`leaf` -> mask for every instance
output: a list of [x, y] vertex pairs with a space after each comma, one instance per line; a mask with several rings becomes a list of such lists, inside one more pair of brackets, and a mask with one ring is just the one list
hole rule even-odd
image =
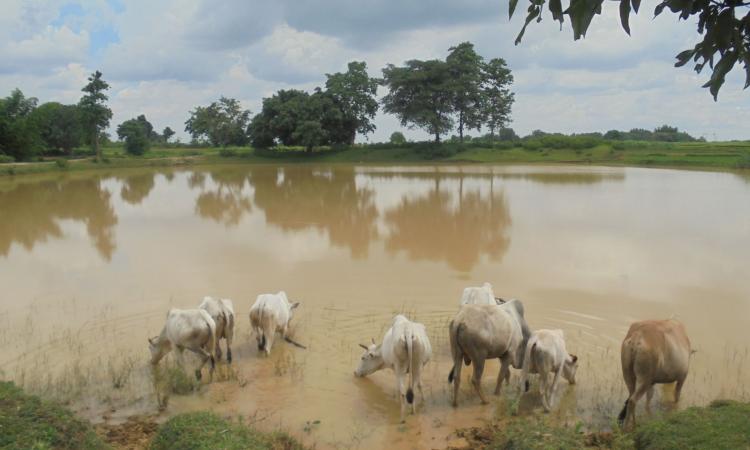
[[695, 50], [694, 49], [690, 49], [679, 53], [680, 54], [676, 55], [677, 62], [675, 63], [675, 67], [681, 67], [685, 65], [693, 56], [695, 52]]
[[561, 0], [550, 0], [549, 5], [549, 9], [552, 14], [554, 20], [559, 21], [562, 25], [563, 21], [563, 14]]
[[633, 11], [637, 14], [639, 10], [640, 6], [641, 0], [632, 0], [632, 5]]
[[518, 3], [518, 0], [510, 0], [509, 3], [509, 18], [512, 18], [513, 15]]
[[533, 19], [534, 20], [540, 13], [540, 7], [529, 7], [529, 13], [526, 19], [525, 23], [515, 41], [515, 45], [519, 45], [527, 27]]
[[630, 4], [630, 0], [620, 0], [620, 5], [619, 10], [620, 14], [621, 24], [626, 33], [630, 36], [629, 17], [631, 8]]
[[654, 12], [654, 16], [656, 16], [660, 15], [663, 10], [666, 6], [667, 4], [664, 2], [656, 6]]
[[729, 72], [736, 62], [738, 58], [737, 52], [726, 52], [714, 68], [711, 78], [703, 87], [708, 87], [715, 101], [717, 100], [718, 92], [725, 80], [725, 76]]

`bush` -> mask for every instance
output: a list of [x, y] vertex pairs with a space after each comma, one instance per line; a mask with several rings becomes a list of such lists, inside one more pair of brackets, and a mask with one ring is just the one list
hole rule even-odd
[[743, 157], [735, 164], [736, 168], [741, 169], [750, 169], [750, 155], [746, 155]]
[[304, 448], [292, 438], [282, 433], [261, 433], [241, 424], [226, 420], [213, 413], [207, 412], [195, 412], [175, 416], [161, 426], [151, 443], [150, 449], [155, 450], [180, 449], [191, 450], [220, 448], [227, 450], [261, 450], [286, 449], [293, 450]]
[[108, 447], [97, 437], [89, 423], [76, 419], [71, 412], [56, 403], [42, 401], [38, 397], [26, 394], [12, 383], [6, 382], [0, 382], [0, 448], [39, 449], [103, 449]]
[[55, 165], [59, 168], [64, 170], [69, 168], [69, 162], [68, 160], [63, 158], [60, 158], [55, 160]]
[[16, 160], [12, 156], [0, 154], [0, 164], [8, 163], [12, 163]]
[[406, 143], [407, 141], [405, 137], [402, 132], [396, 131], [391, 134], [389, 142], [392, 144], [397, 145], [402, 145]]
[[224, 147], [219, 150], [219, 156], [222, 157], [234, 157], [238, 156], [238, 152], [234, 149]]

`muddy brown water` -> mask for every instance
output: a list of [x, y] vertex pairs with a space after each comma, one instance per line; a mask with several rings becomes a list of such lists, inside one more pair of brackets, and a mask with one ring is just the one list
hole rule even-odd
[[[238, 320], [233, 369], [220, 364], [215, 381], [188, 395], [172, 395], [162, 416], [205, 408], [269, 429], [280, 427], [318, 448], [442, 448], [454, 429], [512, 413], [541, 414], [538, 395], [528, 394], [517, 400], [517, 374], [501, 396], [485, 407], [470, 390], [466, 369], [459, 409], [450, 408], [447, 375], [450, 368], [447, 329], [463, 288], [491, 281], [498, 295], [522, 299], [531, 328], [561, 328], [581, 362], [575, 387], [562, 381], [555, 418], [607, 427], [626, 397], [619, 366], [619, 344], [632, 320], [676, 316], [684, 322], [696, 350], [680, 408], [724, 397], [750, 400], [750, 263], [750, 179], [740, 174], [628, 168], [513, 166], [350, 166], [272, 165], [123, 170], [0, 179], [0, 377], [17, 381], [32, 391], [69, 400], [81, 415], [98, 422], [123, 420], [131, 414], [156, 414], [157, 403], [148, 367], [147, 337], [158, 334], [169, 307], [195, 307], [205, 294], [233, 298]], [[435, 353], [425, 372], [426, 404], [401, 426], [393, 374], [384, 371], [360, 380], [352, 375], [362, 350], [356, 344], [380, 338], [397, 312], [426, 324]], [[279, 342], [270, 357], [259, 356], [249, 331], [248, 310], [257, 294], [282, 290], [303, 303], [294, 320], [294, 336], [307, 350]], [[485, 367], [484, 388], [491, 392], [499, 366], [494, 360]], [[662, 411], [670, 408], [671, 391], [666, 387], [656, 397]]]

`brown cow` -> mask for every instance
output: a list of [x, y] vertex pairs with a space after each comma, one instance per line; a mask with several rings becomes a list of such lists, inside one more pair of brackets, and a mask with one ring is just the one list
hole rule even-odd
[[687, 376], [691, 351], [691, 346], [684, 325], [676, 320], [649, 320], [632, 323], [621, 347], [621, 357], [623, 376], [629, 392], [629, 396], [618, 418], [621, 425], [626, 426], [630, 424], [635, 428], [635, 411], [637, 402], [643, 395], [647, 394], [646, 408], [650, 413], [650, 402], [653, 395], [653, 384], [676, 382], [674, 398], [678, 402], [683, 385]]

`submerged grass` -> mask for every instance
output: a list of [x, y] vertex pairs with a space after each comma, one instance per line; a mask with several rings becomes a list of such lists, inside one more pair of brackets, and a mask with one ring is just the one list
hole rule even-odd
[[198, 450], [219, 448], [229, 450], [292, 450], [303, 449], [302, 445], [283, 432], [263, 433], [236, 422], [229, 421], [209, 412], [196, 412], [177, 415], [160, 427], [150, 446], [152, 450], [182, 449], [189, 450]]
[[55, 402], [42, 401], [39, 397], [27, 394], [10, 382], [0, 382], [0, 449], [103, 449], [108, 448], [95, 433], [91, 425], [84, 421], [75, 418], [71, 412]]

